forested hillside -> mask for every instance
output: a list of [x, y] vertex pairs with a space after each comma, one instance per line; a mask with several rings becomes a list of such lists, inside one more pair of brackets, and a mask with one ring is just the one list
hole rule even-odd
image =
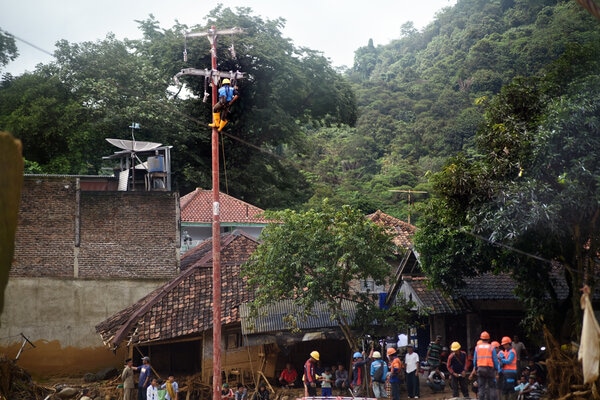
[[[136, 138], [173, 145], [173, 165], [176, 187], [184, 194], [198, 186], [210, 187], [210, 107], [202, 101], [204, 82], [200, 77], [186, 77], [185, 84], [197, 97], [174, 97], [167, 89], [174, 74], [184, 67], [206, 68], [210, 65], [208, 40], [188, 39], [189, 62], [181, 58], [184, 32], [205, 30], [208, 25], [244, 27], [246, 34], [235, 38], [226, 36], [219, 40], [219, 69], [245, 71], [248, 78], [239, 82], [242, 98], [234, 108], [232, 120], [223, 139], [222, 190], [264, 208], [296, 208], [319, 203], [327, 196], [333, 204], [349, 204], [360, 207], [365, 213], [381, 209], [400, 218], [416, 220], [419, 208], [409, 207], [408, 201], [423, 200], [432, 196], [427, 175], [440, 169], [448, 157], [473, 148], [475, 135], [494, 96], [517, 77], [542, 76], [558, 69], [551, 67], [562, 55], [598, 51], [590, 46], [600, 42], [600, 28], [597, 22], [573, 0], [459, 0], [456, 5], [441, 11], [432, 23], [419, 32], [409, 22], [402, 27], [402, 37], [384, 45], [371, 42], [356, 51], [354, 66], [343, 71], [335, 71], [328, 60], [316, 51], [298, 47], [280, 34], [284, 20], [265, 20], [252, 14], [252, 10], [215, 8], [202, 24], [190, 27], [181, 24], [165, 30], [151, 17], [139, 23], [143, 39], [118, 41], [111, 35], [97, 42], [77, 43], [60, 42], [56, 49], [57, 61], [17, 77], [3, 76], [0, 88], [0, 130], [9, 130], [23, 141], [27, 171], [51, 173], [101, 173], [101, 157], [114, 151], [103, 139], [107, 137], [129, 138], [128, 126], [133, 120], [143, 126]], [[560, 72], [573, 75], [580, 73], [576, 68]]]
[[[379, 207], [405, 220], [409, 211], [406, 207], [407, 192], [389, 192], [393, 188], [429, 191], [427, 173], [438, 170], [446, 158], [459, 152], [467, 152], [473, 147], [475, 134], [483, 122], [483, 116], [489, 101], [516, 77], [542, 76], [554, 68], [553, 63], [562, 55], [597, 43], [600, 39], [600, 24], [574, 1], [510, 0], [463, 0], [439, 13], [435, 21], [419, 33], [409, 22], [402, 27], [403, 36], [389, 44], [375, 47], [372, 42], [356, 51], [354, 68], [346, 72], [357, 95], [359, 116], [355, 130], [326, 130], [313, 133], [321, 140], [321, 150], [312, 164], [322, 168], [315, 170], [323, 180], [322, 193], [360, 206], [370, 211]], [[412, 199], [422, 199], [429, 195], [413, 193]], [[587, 49], [600, 57], [597, 46]], [[575, 66], [569, 75], [581, 73]], [[578, 63], [572, 59], [566, 62]]]

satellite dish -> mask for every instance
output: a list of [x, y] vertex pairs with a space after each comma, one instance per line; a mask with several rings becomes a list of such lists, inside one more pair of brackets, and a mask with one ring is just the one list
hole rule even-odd
[[113, 145], [121, 149], [136, 152], [148, 151], [153, 150], [161, 146], [163, 144], [159, 143], [142, 141], [134, 141], [130, 140], [118, 139], [106, 138], [107, 141]]

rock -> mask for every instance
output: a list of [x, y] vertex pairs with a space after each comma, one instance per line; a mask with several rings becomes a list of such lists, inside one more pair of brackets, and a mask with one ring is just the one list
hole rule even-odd
[[96, 373], [96, 380], [99, 381], [111, 379], [119, 375], [119, 373], [117, 369], [113, 367], [109, 367], [102, 370]]
[[97, 374], [91, 373], [86, 373], [83, 378], [84, 382], [94, 382], [97, 380], [96, 375]]
[[68, 399], [76, 396], [79, 392], [79, 390], [74, 388], [68, 387], [66, 387], [58, 392], [56, 395], [57, 396], [62, 399]]

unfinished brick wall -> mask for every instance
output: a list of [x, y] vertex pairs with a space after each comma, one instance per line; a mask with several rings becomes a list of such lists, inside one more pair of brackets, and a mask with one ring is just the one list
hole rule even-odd
[[15, 247], [15, 256], [10, 275], [17, 277], [72, 277], [90, 279], [106, 278], [165, 279], [175, 276], [178, 270], [179, 223], [178, 194], [171, 192], [80, 191], [77, 187], [77, 178], [69, 176], [25, 176]]

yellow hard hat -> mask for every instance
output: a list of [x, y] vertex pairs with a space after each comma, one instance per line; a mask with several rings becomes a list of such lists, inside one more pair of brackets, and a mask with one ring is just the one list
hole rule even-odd
[[320, 357], [320, 355], [318, 351], [313, 351], [310, 353], [310, 357], [311, 357], [316, 360], [319, 361]]
[[222, 84], [230, 84], [230, 80], [228, 78], [224, 78], [226, 79], [223, 79]]
[[450, 347], [451, 351], [456, 351], [460, 350], [461, 346], [459, 342], [453, 342]]

